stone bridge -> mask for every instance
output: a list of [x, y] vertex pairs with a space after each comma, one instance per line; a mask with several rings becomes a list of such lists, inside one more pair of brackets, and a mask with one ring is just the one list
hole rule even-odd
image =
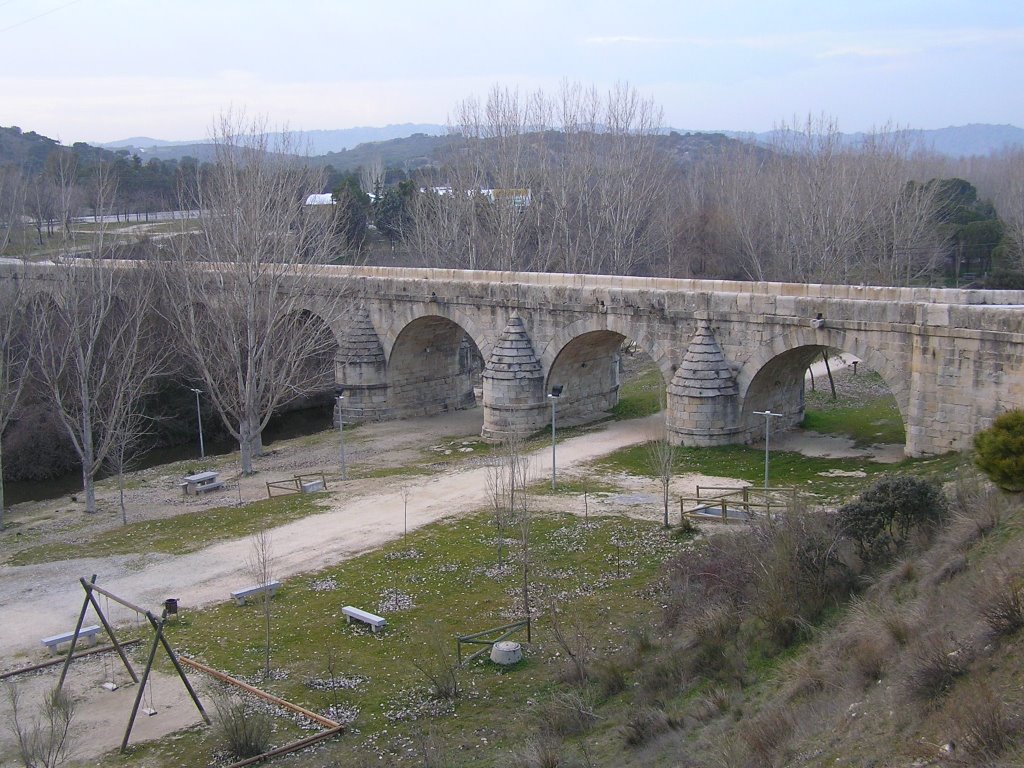
[[664, 379], [668, 431], [676, 443], [695, 446], [748, 442], [763, 435], [764, 419], [753, 414], [767, 409], [782, 415], [780, 428], [797, 426], [803, 418], [805, 371], [826, 347], [854, 354], [881, 376], [895, 397], [906, 428], [906, 455], [938, 454], [970, 447], [973, 435], [1004, 410], [1024, 407], [1024, 292], [813, 285], [450, 270], [330, 267], [327, 278], [348, 281], [353, 309], [343, 327], [334, 329], [339, 342], [335, 379], [345, 390], [345, 419], [374, 419], [443, 412], [472, 404], [475, 379], [481, 385], [485, 438], [531, 433], [548, 423], [552, 388], [563, 387], [557, 406], [559, 417], [579, 421], [596, 417], [617, 403], [621, 347], [627, 338], [654, 360]]
[[1024, 407], [1024, 292], [843, 286], [425, 269], [326, 267], [323, 294], [304, 299], [308, 312], [329, 316], [323, 305], [341, 290], [350, 309], [332, 328], [338, 347], [334, 368], [337, 386], [344, 389], [343, 411], [346, 422], [446, 412], [475, 404], [474, 388], [482, 392], [485, 438], [535, 432], [549, 422], [552, 389], [562, 387], [557, 407], [560, 420], [583, 421], [598, 417], [618, 402], [620, 354], [626, 339], [650, 355], [663, 377], [667, 428], [673, 441], [691, 447], [748, 442], [763, 435], [765, 420], [754, 412], [769, 410], [782, 415], [772, 429], [797, 426], [803, 418], [805, 370], [828, 347], [856, 355], [881, 375], [897, 402], [906, 430], [906, 454], [915, 456], [969, 448], [974, 434], [1002, 411]]

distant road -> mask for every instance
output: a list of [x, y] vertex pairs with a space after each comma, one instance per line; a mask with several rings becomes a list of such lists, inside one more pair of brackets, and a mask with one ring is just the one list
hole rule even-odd
[[85, 216], [77, 217], [72, 220], [76, 223], [137, 223], [156, 222], [183, 219], [196, 219], [200, 212], [196, 210], [180, 211], [173, 211], [162, 211], [146, 213], [132, 213], [128, 215], [106, 215], [101, 217]]

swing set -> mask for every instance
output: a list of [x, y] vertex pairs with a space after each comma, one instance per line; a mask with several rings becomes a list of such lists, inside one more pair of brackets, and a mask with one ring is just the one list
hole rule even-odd
[[[172, 601], [166, 601], [160, 617], [95, 584], [97, 576], [93, 575], [90, 580], [80, 578], [85, 597], [57, 687], [58, 691], [63, 687], [86, 614], [90, 606], [94, 609], [130, 677], [139, 687], [121, 745], [120, 751], [125, 753], [135, 720], [140, 710], [158, 648], [161, 644], [204, 721], [209, 725], [211, 721], [186, 675], [173, 649], [164, 634], [164, 626], [168, 613], [176, 613], [176, 606], [171, 606]], [[113, 629], [95, 594], [105, 597], [108, 609], [111, 600], [135, 612], [137, 617], [144, 616], [155, 631], [141, 682], [124, 651], [124, 645], [119, 642]], [[152, 687], [150, 683], [149, 706], [141, 709], [145, 715], [156, 715], [152, 699]], [[112, 679], [103, 686], [113, 691], [116, 687]]]

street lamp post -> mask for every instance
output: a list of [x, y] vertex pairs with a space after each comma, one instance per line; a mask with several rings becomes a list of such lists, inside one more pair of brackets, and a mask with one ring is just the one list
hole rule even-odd
[[339, 438], [339, 454], [342, 480], [347, 480], [347, 473], [344, 441], [343, 420], [343, 402], [344, 397], [343, 390], [339, 389], [336, 395], [336, 399], [338, 416]]
[[201, 389], [195, 388], [190, 388], [195, 394], [196, 399], [197, 417], [200, 454], [200, 458], [205, 458], [205, 453], [203, 433], [201, 417], [200, 400]]
[[780, 417], [783, 415], [767, 410], [763, 412], [754, 412], [754, 415], [765, 416], [765, 457], [764, 488], [767, 492], [769, 485], [769, 451], [770, 419], [773, 417]]
[[551, 400], [552, 416], [551, 424], [552, 446], [552, 490], [556, 490], [556, 408], [557, 402], [563, 391], [565, 385], [556, 385], [551, 388], [551, 392], [546, 396]]

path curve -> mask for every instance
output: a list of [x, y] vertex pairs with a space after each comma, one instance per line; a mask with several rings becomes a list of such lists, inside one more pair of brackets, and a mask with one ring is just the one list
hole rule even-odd
[[[41, 637], [73, 629], [85, 596], [78, 579], [98, 574], [97, 584], [157, 613], [165, 598], [177, 597], [185, 611], [228, 599], [230, 591], [249, 583], [245, 565], [251, 546], [248, 537], [219, 543], [185, 555], [154, 554], [87, 558], [24, 566], [8, 566], [0, 569], [0, 650], [3, 666], [17, 666], [38, 656]], [[281, 579], [327, 567], [379, 546], [403, 534], [403, 497], [393, 478], [383, 478], [378, 490], [350, 498], [341, 492], [331, 495], [329, 510], [277, 527], [272, 532], [275, 574]], [[411, 529], [448, 517], [463, 515], [486, 506], [486, 467], [462, 465], [435, 476], [403, 478], [402, 485], [408, 489], [408, 522]], [[557, 469], [566, 470], [626, 446], [653, 439], [661, 416], [657, 414], [646, 418], [610, 423], [584, 435], [558, 442]], [[551, 476], [551, 446], [530, 453], [531, 473], [536, 478]], [[115, 621], [134, 620], [134, 614], [110, 604]]]

